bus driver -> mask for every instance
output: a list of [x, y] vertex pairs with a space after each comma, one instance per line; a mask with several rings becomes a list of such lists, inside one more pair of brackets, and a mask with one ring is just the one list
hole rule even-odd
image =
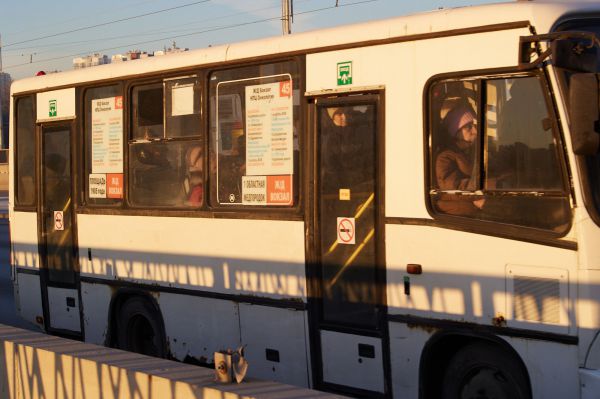
[[[446, 191], [450, 190], [473, 191], [477, 190], [477, 166], [475, 162], [476, 146], [478, 135], [477, 119], [471, 108], [467, 105], [461, 104], [450, 110], [443, 120], [442, 124], [449, 136], [449, 145], [437, 155], [435, 163], [435, 171], [438, 189]], [[474, 200], [454, 195], [441, 197], [437, 205], [442, 212], [455, 215], [472, 215], [483, 207], [485, 199]]]

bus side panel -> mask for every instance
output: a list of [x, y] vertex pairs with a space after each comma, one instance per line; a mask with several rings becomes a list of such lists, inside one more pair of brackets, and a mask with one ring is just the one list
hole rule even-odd
[[245, 354], [250, 366], [248, 371], [249, 376], [262, 379], [279, 381], [290, 384], [305, 387], [309, 386], [308, 374], [307, 337], [304, 332], [306, 312], [289, 309], [282, 309], [241, 303], [240, 308], [240, 320], [242, 335], [242, 343], [245, 347]]
[[93, 284], [81, 282], [81, 301], [84, 314], [83, 321], [83, 326], [85, 334], [85, 342], [92, 343], [98, 345], [105, 345], [108, 334], [108, 328], [109, 324], [108, 320], [110, 303], [113, 292], [109, 286], [101, 284]]
[[240, 343], [239, 305], [234, 302], [208, 298], [181, 295], [181, 294], [161, 293], [156, 297], [159, 305], [165, 325], [165, 330], [171, 356], [179, 360], [191, 360], [204, 364], [212, 362], [214, 352], [226, 349], [237, 349]]
[[[501, 326], [556, 334], [573, 335], [578, 332], [574, 309], [577, 293], [573, 285], [577, 280], [577, 252], [548, 246], [427, 226], [397, 225], [388, 225], [386, 230], [387, 246], [387, 296], [390, 315], [416, 316], [427, 320], [470, 322], [492, 327], [501, 320]], [[566, 388], [564, 381], [553, 377], [553, 373], [544, 371], [553, 364], [542, 356], [531, 356], [526, 348], [515, 348], [526, 362], [534, 391], [547, 390], [551, 392], [573, 392], [578, 389], [576, 380], [568, 379], [569, 384], [576, 383]], [[566, 365], [561, 369], [578, 370], [577, 345], [557, 344], [565, 355], [560, 359]], [[542, 281], [542, 289], [538, 291], [517, 291], [515, 281], [522, 279]], [[406, 272], [406, 264], [420, 264], [423, 271], [421, 275], [411, 275]], [[541, 348], [555, 344], [544, 341], [530, 341]], [[391, 336], [392, 347], [408, 340]], [[511, 344], [522, 344], [521, 340], [510, 340]], [[407, 292], [405, 278], [410, 286]], [[402, 340], [395, 344], [396, 339]]]
[[30, 212], [13, 212], [10, 222], [11, 234], [11, 249], [12, 255], [11, 262], [13, 267], [24, 268], [39, 271], [40, 265], [40, 260], [38, 250], [37, 214]]
[[248, 295], [280, 299], [297, 299], [305, 303], [306, 297], [304, 222], [261, 220], [239, 220], [192, 218], [78, 215], [79, 248], [82, 278], [89, 277], [149, 284], [231, 295]]
[[21, 318], [37, 325], [37, 317], [43, 317], [42, 299], [40, 285], [40, 279], [39, 275], [34, 275], [22, 273], [19, 273], [14, 287], [15, 303], [16, 309]]
[[[390, 314], [409, 314], [422, 317], [456, 320], [492, 325], [492, 318], [502, 315], [507, 320], [507, 326], [563, 334], [576, 334], [574, 307], [577, 293], [572, 290], [558, 290], [560, 297], [560, 308], [551, 310], [557, 314], [545, 314], [542, 302], [538, 321], [511, 317], [515, 311], [511, 301], [513, 295], [511, 281], [519, 277], [546, 278], [561, 286], [564, 280], [549, 278], [555, 270], [563, 271], [567, 283], [577, 278], [577, 252], [543, 245], [428, 226], [398, 225], [388, 225], [386, 230], [387, 246], [388, 306]], [[420, 275], [407, 275], [405, 266], [411, 263], [420, 264], [424, 272]], [[410, 291], [407, 296], [404, 287], [404, 277], [409, 277]], [[514, 269], [518, 277], [511, 274]]]
[[532, 397], [537, 398], [560, 399], [566, 398], [579, 397], [580, 388], [579, 383], [578, 353], [577, 346], [543, 341], [504, 337], [518, 353], [528, 369], [532, 387]]
[[389, 325], [390, 349], [391, 356], [392, 384], [393, 397], [410, 398], [419, 398], [419, 379], [420, 361], [423, 348], [431, 336], [432, 332], [430, 329], [423, 329], [418, 327], [410, 326], [404, 323], [397, 323], [391, 322]]
[[14, 287], [17, 310], [24, 319], [29, 321], [35, 324], [37, 316], [43, 316], [39, 271], [40, 269], [40, 260], [38, 250], [37, 214], [30, 212], [13, 212], [11, 216], [10, 226], [11, 230], [11, 266], [17, 270], [28, 270], [33, 274], [16, 273], [15, 283]]

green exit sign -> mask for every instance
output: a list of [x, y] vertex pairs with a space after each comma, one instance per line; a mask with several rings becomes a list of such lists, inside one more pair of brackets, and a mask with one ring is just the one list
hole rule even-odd
[[337, 86], [352, 85], [352, 61], [348, 61], [344, 62], [337, 63]]
[[49, 117], [56, 117], [57, 115], [57, 100], [53, 99], [54, 100], [49, 100]]

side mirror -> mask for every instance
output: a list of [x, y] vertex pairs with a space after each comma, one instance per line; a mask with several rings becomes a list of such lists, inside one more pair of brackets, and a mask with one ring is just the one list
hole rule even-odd
[[574, 153], [578, 155], [594, 155], [598, 153], [600, 142], [600, 133], [598, 130], [598, 122], [600, 118], [599, 111], [599, 84], [598, 80], [600, 75], [589, 73], [583, 73], [581, 74], [575, 74], [571, 76], [569, 92], [569, 100], [571, 137], [573, 146]]
[[581, 72], [596, 72], [598, 64], [598, 48], [595, 46], [590, 47], [589, 45], [579, 40], [571, 39], [558, 39], [551, 42], [552, 63], [556, 67], [563, 68], [574, 71]]

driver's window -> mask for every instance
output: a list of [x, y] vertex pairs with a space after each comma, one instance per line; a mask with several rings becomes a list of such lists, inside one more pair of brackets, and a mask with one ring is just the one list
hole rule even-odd
[[561, 191], [563, 186], [560, 172], [557, 148], [548, 111], [539, 80], [534, 76], [512, 79], [499, 79], [487, 81], [487, 104], [486, 114], [487, 162], [488, 178], [486, 188], [491, 189], [539, 191], [551, 190]]
[[431, 172], [430, 189], [430, 200], [434, 213], [542, 229], [563, 233], [568, 229], [570, 221], [570, 207], [559, 150], [557, 133], [554, 128], [541, 81], [537, 76], [519, 76], [507, 78], [470, 79], [441, 81], [431, 86], [429, 104], [430, 126], [430, 168]]

